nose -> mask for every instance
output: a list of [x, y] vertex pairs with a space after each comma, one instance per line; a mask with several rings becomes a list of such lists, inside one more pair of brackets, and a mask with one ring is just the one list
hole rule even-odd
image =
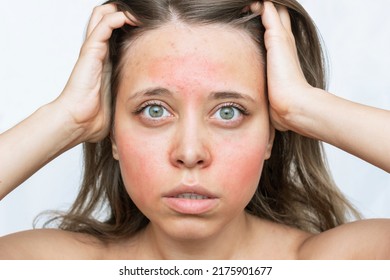
[[208, 136], [207, 131], [202, 125], [194, 121], [189, 120], [178, 124], [178, 125], [171, 148], [170, 159], [171, 163], [176, 167], [181, 168], [187, 168], [191, 169], [196, 168], [204, 168], [210, 165], [211, 161], [211, 156]]

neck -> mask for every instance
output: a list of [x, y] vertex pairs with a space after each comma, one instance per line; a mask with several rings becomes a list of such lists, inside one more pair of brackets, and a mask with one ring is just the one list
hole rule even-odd
[[164, 232], [157, 226], [151, 223], [146, 229], [144, 233], [143, 243], [143, 247], [149, 248], [143, 252], [148, 252], [148, 258], [157, 259], [234, 259], [245, 258], [241, 252], [245, 252], [250, 240], [249, 235], [251, 234], [252, 220], [254, 218], [245, 213], [242, 213], [219, 230], [218, 232], [206, 237], [195, 239], [171, 237]]

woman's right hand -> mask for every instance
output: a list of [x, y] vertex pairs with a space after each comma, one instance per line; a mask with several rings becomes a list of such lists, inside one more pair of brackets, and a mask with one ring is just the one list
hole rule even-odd
[[130, 15], [119, 12], [114, 4], [106, 4], [95, 8], [93, 12], [88, 25], [86, 39], [81, 49], [78, 60], [66, 85], [62, 93], [52, 104], [59, 110], [65, 113], [73, 128], [76, 128], [79, 134], [77, 142], [96, 142], [104, 138], [109, 133], [110, 117], [110, 89], [109, 85], [111, 73], [111, 66], [108, 60], [108, 41], [111, 36], [114, 29], [119, 28], [127, 24], [136, 26], [136, 20]]
[[43, 166], [62, 153], [78, 144], [86, 141], [95, 142], [104, 138], [109, 133], [110, 117], [110, 98], [109, 85], [111, 70], [108, 61], [108, 41], [114, 29], [119, 28], [127, 24], [136, 25], [136, 21], [131, 15], [118, 12], [115, 5], [109, 4], [95, 8], [88, 26], [86, 39], [82, 47], [79, 58], [69, 80], [60, 96], [53, 102], [42, 107], [20, 123], [0, 135], [0, 200]]

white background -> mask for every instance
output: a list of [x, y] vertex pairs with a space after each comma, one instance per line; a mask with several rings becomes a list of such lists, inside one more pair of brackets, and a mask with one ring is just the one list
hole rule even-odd
[[[53, 1], [47, 0], [25, 1], [0, 1], [0, 133], [19, 122], [44, 104], [56, 98], [62, 90], [77, 58], [91, 10], [102, 1], [94, 0], [81, 0]], [[301, 0], [302, 5], [310, 12], [324, 39], [330, 63], [330, 91], [339, 96], [358, 102], [390, 110], [390, 72], [388, 68], [390, 64], [390, 19], [388, 12], [390, 8], [390, 2], [385, 0], [368, 1], [358, 0]], [[42, 211], [50, 209], [67, 209], [74, 199], [81, 181], [81, 147], [78, 146], [59, 157], [43, 168], [0, 202], [0, 235], [31, 228], [34, 217]], [[365, 217], [390, 217], [390, 178], [389, 174], [335, 148], [326, 146], [330, 165], [337, 183], [350, 200], [361, 210]], [[382, 129], [390, 129], [390, 125]]]

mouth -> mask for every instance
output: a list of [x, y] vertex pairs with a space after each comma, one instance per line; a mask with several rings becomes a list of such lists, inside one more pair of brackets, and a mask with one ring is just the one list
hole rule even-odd
[[194, 193], [182, 193], [184, 194], [179, 194], [174, 197], [174, 198], [178, 198], [194, 200], [198, 200], [209, 199], [209, 197], [207, 196], [202, 195]]
[[197, 200], [206, 199], [213, 199], [218, 197], [207, 189], [199, 185], [180, 185], [175, 188], [163, 194], [163, 197], [178, 198]]
[[168, 193], [163, 196], [163, 200], [167, 207], [171, 210], [177, 213], [184, 214], [197, 215], [204, 214], [211, 211], [216, 208], [219, 202], [219, 198], [207, 190], [199, 186], [181, 186]]

